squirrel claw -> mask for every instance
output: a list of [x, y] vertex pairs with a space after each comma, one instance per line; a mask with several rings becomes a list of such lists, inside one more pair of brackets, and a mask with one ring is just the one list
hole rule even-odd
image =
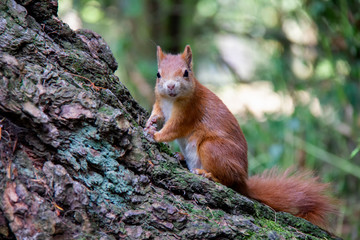
[[180, 162], [184, 161], [185, 159], [182, 153], [179, 152], [175, 152], [174, 155], [175, 158]]
[[145, 127], [146, 129], [148, 128], [155, 127], [156, 129], [156, 124], [158, 119], [156, 116], [154, 117], [149, 118], [147, 122], [146, 123]]

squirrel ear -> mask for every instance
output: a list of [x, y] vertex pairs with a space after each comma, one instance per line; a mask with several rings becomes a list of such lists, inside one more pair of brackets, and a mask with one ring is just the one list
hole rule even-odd
[[186, 62], [187, 65], [190, 70], [192, 70], [192, 52], [190, 46], [191, 45], [186, 45], [186, 46], [182, 55], [182, 56]]
[[164, 59], [165, 55], [162, 51], [161, 47], [159, 46], [157, 46], [157, 62], [159, 67], [161, 61]]

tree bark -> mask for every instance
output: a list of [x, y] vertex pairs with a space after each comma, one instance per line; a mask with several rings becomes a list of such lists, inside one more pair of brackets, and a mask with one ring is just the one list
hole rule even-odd
[[325, 231], [304, 220], [285, 213], [277, 213], [266, 206], [242, 196], [232, 190], [191, 173], [176, 161], [166, 145], [149, 142], [142, 132], [148, 113], [134, 101], [125, 87], [114, 74], [117, 64], [108, 46], [99, 35], [88, 30], [73, 31], [57, 17], [57, 0], [34, 1], [30, 0], [0, 0], [0, 125], [1, 129], [0, 152], [0, 239], [248, 239], [324, 239], [337, 239]]

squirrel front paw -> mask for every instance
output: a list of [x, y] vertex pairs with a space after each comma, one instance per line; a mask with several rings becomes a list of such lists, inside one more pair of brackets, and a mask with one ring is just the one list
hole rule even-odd
[[158, 119], [160, 118], [156, 115], [154, 116], [150, 116], [150, 117], [147, 121], [145, 127], [145, 129], [152, 127], [155, 127], [156, 130]]
[[150, 117], [147, 121], [144, 130], [145, 135], [148, 140], [155, 143], [154, 136], [157, 130], [157, 124], [156, 124], [158, 120], [158, 116], [154, 115], [156, 116], [150, 116]]
[[147, 139], [151, 142], [155, 142], [154, 136], [156, 132], [156, 127], [154, 126], [151, 126], [144, 128], [144, 134]]

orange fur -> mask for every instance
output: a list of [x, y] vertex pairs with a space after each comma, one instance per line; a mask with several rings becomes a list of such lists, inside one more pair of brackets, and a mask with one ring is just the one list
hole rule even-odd
[[326, 195], [329, 185], [330, 184], [320, 183], [317, 177], [314, 177], [310, 171], [299, 171], [292, 174], [289, 169], [282, 173], [275, 169], [272, 169], [260, 175], [253, 176], [249, 178], [247, 184], [249, 191], [249, 197], [257, 200], [271, 206], [274, 210], [287, 212], [299, 217], [303, 218], [319, 226], [326, 228], [327, 226], [327, 215], [335, 210], [333, 205], [334, 201]]
[[[157, 50], [158, 62], [158, 77], [155, 91], [156, 99], [152, 113], [146, 125], [146, 131], [154, 137], [155, 141], [162, 142], [167, 142], [178, 139], [189, 168], [193, 172], [228, 186], [245, 195], [265, 203], [277, 211], [285, 211], [308, 220], [320, 226], [325, 226], [327, 214], [332, 211], [333, 207], [331, 200], [324, 193], [329, 185], [320, 183], [317, 178], [311, 177], [310, 172], [299, 172], [291, 176], [288, 171], [282, 173], [272, 170], [261, 175], [248, 178], [247, 167], [247, 142], [236, 119], [220, 99], [213, 93], [197, 81], [192, 70], [192, 54], [190, 46], [186, 46], [184, 52], [178, 55], [164, 54], [159, 46]], [[160, 120], [165, 120], [165, 124], [160, 131], [156, 131], [153, 126]]]

